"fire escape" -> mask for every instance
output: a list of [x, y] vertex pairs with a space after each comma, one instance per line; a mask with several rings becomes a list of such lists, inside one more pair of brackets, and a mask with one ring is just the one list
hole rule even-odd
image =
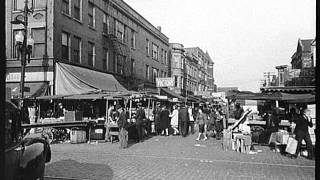
[[[128, 88], [133, 82], [134, 78], [134, 69], [130, 66], [132, 66], [131, 59], [131, 52], [130, 47], [128, 43], [127, 37], [123, 37], [123, 38], [117, 36], [116, 33], [116, 29], [113, 24], [112, 26], [110, 23], [108, 30], [106, 26], [104, 29], [103, 35], [105, 36], [107, 40], [110, 44], [113, 50], [115, 56], [117, 56], [117, 61], [119, 62], [114, 62], [117, 69], [114, 72], [118, 74], [123, 78], [126, 85]], [[119, 71], [118, 66], [120, 60], [120, 64], [121, 68]], [[125, 31], [123, 35], [123, 36], [127, 35]]]

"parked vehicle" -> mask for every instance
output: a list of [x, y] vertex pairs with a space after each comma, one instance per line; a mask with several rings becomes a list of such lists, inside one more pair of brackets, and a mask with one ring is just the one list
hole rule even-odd
[[23, 132], [21, 127], [21, 123], [23, 119], [28, 117], [24, 116], [22, 117], [23, 112], [19, 109], [12, 102], [6, 101], [5, 110], [5, 180], [30, 180], [43, 179], [45, 167], [45, 163], [50, 162], [51, 158], [51, 154], [50, 145], [46, 137], [41, 134], [36, 134], [23, 136]]

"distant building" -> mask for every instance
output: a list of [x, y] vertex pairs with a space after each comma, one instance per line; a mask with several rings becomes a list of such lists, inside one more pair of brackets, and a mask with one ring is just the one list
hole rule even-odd
[[276, 83], [271, 83], [270, 80], [271, 79], [269, 75], [265, 76], [267, 77], [264, 84], [260, 91], [267, 92], [271, 91], [276, 92], [278, 91], [283, 92], [293, 93], [308, 92], [315, 92], [315, 67], [316, 57], [315, 53], [316, 47], [315, 48], [316, 41], [311, 39], [303, 40], [299, 39], [296, 51], [291, 58], [291, 66], [285, 65], [275, 66], [278, 71], [276, 78]]
[[204, 53], [199, 47], [193, 48], [184, 48], [183, 44], [175, 43], [170, 43], [170, 73], [171, 77], [174, 77], [174, 87], [170, 89], [183, 96], [193, 96], [193, 95], [205, 97], [211, 97], [211, 93], [215, 91], [215, 87], [213, 73], [214, 64], [211, 58], [208, 53]]
[[312, 65], [314, 65], [312, 57], [311, 44], [313, 41], [313, 39], [306, 39], [304, 40], [298, 39], [298, 43], [296, 51], [291, 57], [292, 61], [291, 60], [292, 69], [297, 69], [310, 68], [315, 67]]
[[211, 58], [208, 53], [204, 53], [203, 50], [198, 47], [192, 47], [188, 48], [185, 48], [186, 53], [192, 55], [192, 57], [195, 57], [198, 63], [198, 76], [199, 80], [198, 83], [198, 87], [197, 91], [194, 92], [196, 96], [197, 95], [201, 95], [204, 93], [210, 92], [212, 93], [214, 89], [214, 85], [213, 68], [213, 62]]
[[176, 43], [170, 43], [170, 51], [169, 49], [170, 57], [170, 74], [174, 79], [174, 85], [173, 89], [176, 93], [181, 95], [183, 92], [185, 88], [184, 82], [185, 76], [184, 78], [185, 74], [184, 68], [185, 70], [184, 64], [185, 60], [186, 60], [184, 47], [182, 44]]

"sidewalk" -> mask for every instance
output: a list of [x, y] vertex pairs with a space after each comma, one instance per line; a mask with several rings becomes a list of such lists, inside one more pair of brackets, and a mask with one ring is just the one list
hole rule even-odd
[[261, 153], [251, 155], [247, 154], [241, 154], [234, 151], [223, 151], [221, 146], [222, 140], [209, 139], [206, 141], [195, 142], [195, 135], [184, 138], [177, 136], [156, 136], [144, 141], [143, 143], [133, 144], [128, 149], [119, 149], [119, 143], [77, 144], [58, 144], [52, 145], [52, 161], [46, 165], [46, 176], [55, 177], [65, 177], [79, 179], [183, 179], [285, 179], [314, 179], [315, 173], [315, 162], [301, 157], [295, 159], [291, 159], [280, 154], [270, 151], [268, 147], [260, 146], [256, 146], [256, 149], [262, 149]]

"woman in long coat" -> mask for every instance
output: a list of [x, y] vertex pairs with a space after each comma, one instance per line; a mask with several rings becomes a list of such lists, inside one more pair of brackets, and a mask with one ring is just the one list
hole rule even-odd
[[172, 128], [174, 129], [174, 135], [177, 135], [179, 133], [178, 126], [178, 116], [179, 112], [178, 111], [177, 106], [172, 107], [174, 108], [173, 112], [171, 112], [173, 113], [168, 116], [171, 117], [171, 123], [170, 123]]
[[160, 128], [162, 132], [162, 134], [164, 134], [164, 130], [165, 132], [168, 137], [168, 130], [170, 123], [169, 114], [170, 114], [166, 107], [167, 106], [163, 106], [161, 111], [160, 114]]

